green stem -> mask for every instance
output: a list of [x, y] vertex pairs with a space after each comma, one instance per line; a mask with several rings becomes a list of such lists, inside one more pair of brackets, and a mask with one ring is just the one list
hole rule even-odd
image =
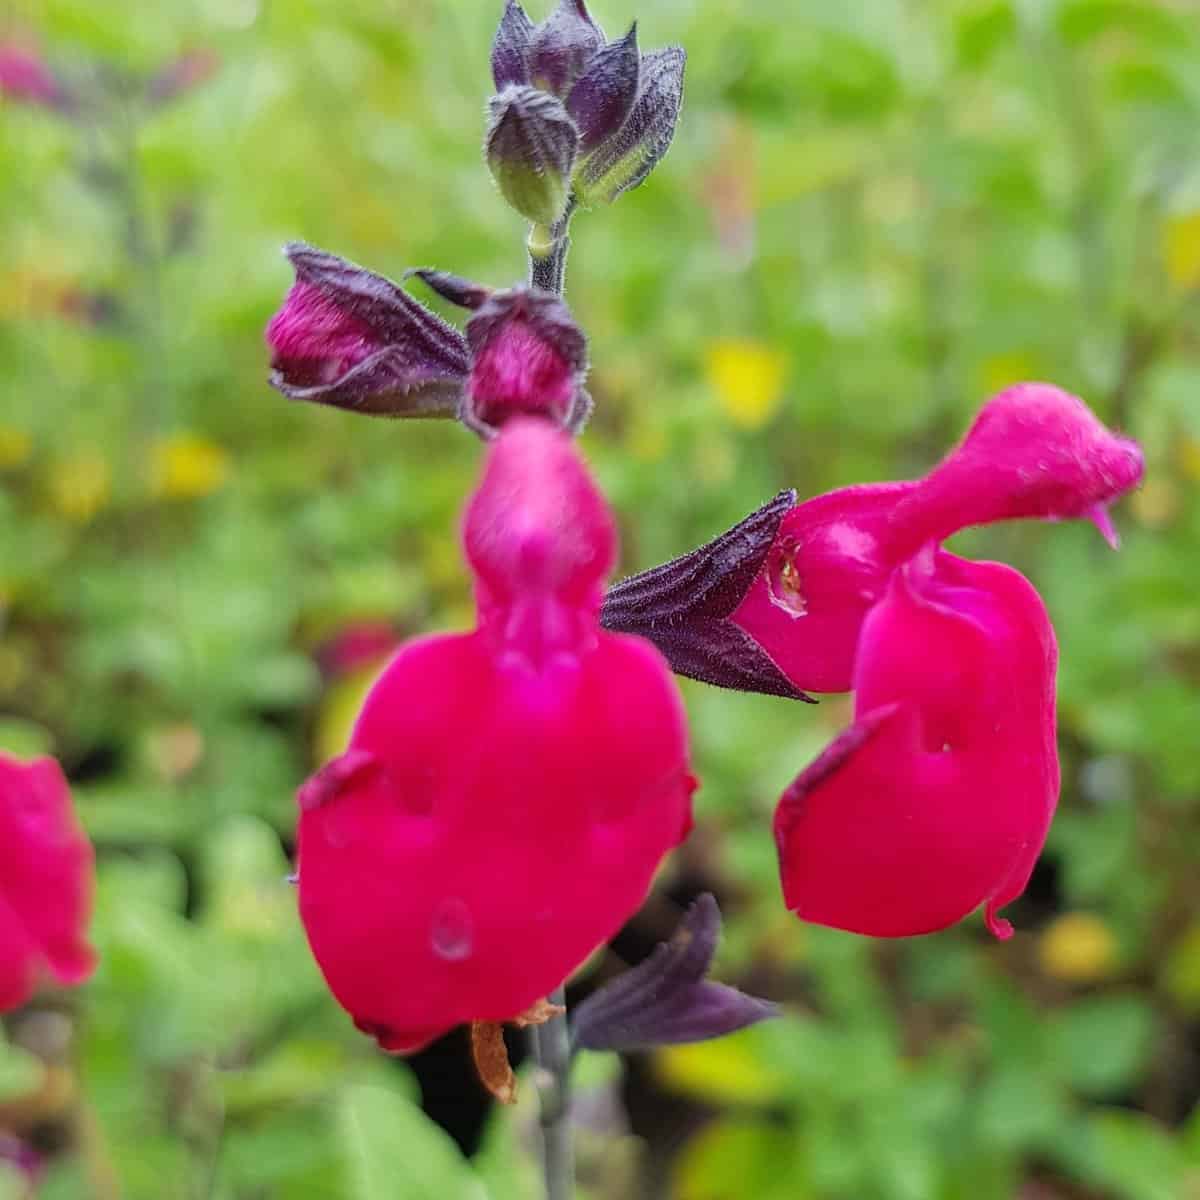
[[[574, 1200], [574, 1153], [569, 1111], [569, 1077], [571, 1054], [568, 1022], [565, 1014], [552, 1018], [543, 1025], [531, 1027], [531, 1046], [536, 1065], [536, 1085], [539, 1093], [540, 1119], [543, 1141], [543, 1173], [547, 1200]], [[565, 990], [560, 987], [548, 998], [551, 1003], [565, 1007]]]

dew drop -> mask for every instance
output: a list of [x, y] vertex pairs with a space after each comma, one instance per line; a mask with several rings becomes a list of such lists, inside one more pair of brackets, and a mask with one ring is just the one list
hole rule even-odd
[[447, 962], [459, 962], [470, 956], [473, 948], [473, 921], [467, 905], [459, 898], [449, 898], [440, 902], [434, 911], [431, 924], [431, 943], [434, 953]]

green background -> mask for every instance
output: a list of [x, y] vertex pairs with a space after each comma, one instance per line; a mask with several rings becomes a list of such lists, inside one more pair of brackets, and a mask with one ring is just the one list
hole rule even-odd
[[[1024, 524], [970, 532], [957, 546], [1020, 566], [1042, 591], [1059, 633], [1063, 797], [1044, 862], [1007, 945], [989, 940], [977, 918], [936, 937], [885, 945], [798, 924], [780, 904], [769, 821], [778, 792], [847, 719], [843, 698], [814, 708], [686, 686], [701, 787], [694, 839], [664, 870], [663, 886], [697, 880], [721, 892], [729, 921], [718, 974], [788, 1004], [787, 1018], [735, 1038], [634, 1063], [627, 1095], [691, 1117], [651, 1154], [620, 1130], [618, 1076], [590, 1062], [580, 1085], [595, 1119], [580, 1137], [585, 1195], [713, 1200], [1187, 1200], [1200, 1195], [1200, 120], [1200, 18], [1193, 0], [647, 0], [641, 12], [607, 0], [595, 12], [613, 36], [636, 14], [644, 48], [680, 41], [691, 55], [676, 147], [644, 187], [575, 223], [567, 296], [591, 340], [596, 417], [581, 442], [621, 519], [624, 570], [645, 567], [702, 541], [789, 484], [807, 496], [837, 485], [923, 473], [955, 440], [987, 394], [1025, 377], [1055, 380], [1146, 445], [1148, 483], [1116, 512], [1125, 547], [1114, 556], [1088, 526]], [[417, 1107], [413, 1079], [354, 1031], [320, 984], [285, 884], [294, 787], [342, 739], [364, 674], [322, 671], [315, 652], [341, 631], [384, 621], [403, 635], [470, 622], [469, 587], [456, 544], [458, 512], [478, 470], [480, 445], [454, 425], [391, 424], [290, 404], [267, 388], [262, 329], [291, 281], [279, 247], [297, 236], [392, 275], [428, 264], [503, 286], [523, 273], [522, 225], [496, 195], [479, 158], [490, 37], [500, 5], [469, 0], [30, 0], [2, 10], [0, 33], [34, 39], [56, 67], [110, 96], [81, 126], [31, 106], [0, 101], [0, 543], [0, 745], [62, 758], [101, 861], [94, 934], [103, 962], [90, 986], [11, 1015], [0, 1061], [0, 1121], [49, 1149], [48, 1200], [535, 1197], [529, 1102], [492, 1120], [483, 1156], [470, 1168]], [[220, 55], [214, 77], [151, 116], [122, 87], [197, 48]], [[117, 318], [82, 320], [78, 297], [103, 294]]]

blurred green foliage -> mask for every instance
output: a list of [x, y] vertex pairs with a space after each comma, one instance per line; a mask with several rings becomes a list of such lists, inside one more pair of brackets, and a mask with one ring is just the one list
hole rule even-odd
[[[587, 1195], [631, 1196], [630, 1168], [676, 1200], [1176, 1200], [1200, 1195], [1200, 163], [1200, 25], [1193, 0], [647, 1], [637, 14], [644, 46], [680, 41], [690, 50], [686, 107], [676, 147], [645, 188], [576, 222], [568, 296], [591, 338], [597, 416], [583, 441], [622, 521], [624, 568], [641, 568], [696, 544], [788, 484], [802, 492], [923, 472], [961, 431], [984, 395], [1025, 377], [1057, 381], [1146, 443], [1149, 482], [1118, 515], [1126, 546], [1114, 557], [1088, 527], [999, 527], [962, 536], [963, 547], [1022, 567], [1043, 591], [1061, 637], [1062, 808], [1011, 944], [992, 944], [976, 922], [930, 939], [882, 945], [799, 925], [780, 905], [768, 819], [779, 791], [846, 718], [842, 700], [810, 708], [687, 687], [699, 770], [698, 831], [666, 875], [700, 877], [727, 899], [723, 974], [787, 1002], [791, 1016], [731, 1040], [659, 1054], [647, 1071], [660, 1105], [705, 1113], [660, 1170], [616, 1135], [589, 1134], [583, 1145]], [[294, 786], [342, 738], [364, 675], [319, 665], [316, 650], [340, 632], [383, 620], [404, 634], [468, 622], [469, 592], [452, 532], [480, 450], [458, 427], [388, 424], [290, 405], [267, 389], [261, 330], [290, 282], [279, 246], [297, 236], [388, 273], [430, 264], [503, 285], [523, 272], [522, 227], [490, 187], [478, 153], [494, 5], [461, 0], [17, 0], [1, 33], [36, 39], [52, 64], [82, 82], [105, 70], [151, 73], [186, 50], [215, 50], [218, 73], [139, 126], [126, 100], [80, 124], [9, 102], [0, 111], [0, 742], [24, 754], [49, 747], [65, 761], [101, 861], [95, 932], [103, 964], [89, 988], [14, 1016], [0, 1060], [0, 1123], [50, 1148], [47, 1199], [402, 1200], [536, 1196], [527, 1109], [499, 1116], [474, 1167], [421, 1112], [404, 1068], [381, 1059], [335, 1007], [308, 955], [285, 880]], [[605, 0], [596, 12], [613, 33], [635, 13]]]

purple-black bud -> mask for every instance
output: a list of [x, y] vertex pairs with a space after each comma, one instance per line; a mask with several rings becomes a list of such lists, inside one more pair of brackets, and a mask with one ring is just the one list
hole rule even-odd
[[493, 437], [510, 418], [531, 415], [542, 417], [577, 433], [591, 412], [591, 401], [582, 385], [587, 369], [587, 342], [563, 301], [551, 293], [522, 286], [491, 294], [472, 316], [465, 329], [473, 363], [458, 417], [484, 438]]
[[581, 150], [586, 154], [621, 130], [635, 103], [639, 91], [640, 60], [635, 23], [625, 37], [602, 48], [591, 60], [572, 88], [566, 100], [567, 111], [579, 127]]
[[786, 514], [795, 506], [796, 492], [788, 490], [706, 545], [690, 553], [617, 583], [608, 591], [601, 614], [601, 626], [612, 631], [639, 635], [653, 642], [678, 674], [720, 687], [803, 700], [811, 699], [794, 685], [756, 641], [730, 619], [761, 572]]
[[567, 204], [569, 182], [578, 152], [579, 132], [562, 103], [547, 93], [531, 86], [511, 85], [491, 100], [489, 126], [486, 139], [486, 157], [495, 181], [510, 205], [530, 221], [549, 226], [561, 218]]
[[295, 242], [285, 250], [297, 276], [284, 304], [269, 323], [266, 336], [272, 352], [271, 384], [289, 398], [392, 417], [455, 417], [461, 389], [470, 367], [464, 336], [389, 280], [335, 256]]
[[580, 165], [574, 181], [575, 192], [582, 205], [591, 206], [601, 202], [611, 203], [622, 193], [641, 184], [666, 153], [673, 139], [682, 102], [686, 54], [681, 47], [668, 47], [641, 56], [638, 94], [629, 114], [619, 131], [605, 139]]
[[526, 85], [530, 83], [528, 60], [534, 25], [517, 0], [508, 0], [493, 42], [491, 61], [493, 80], [498, 93], [511, 85]]
[[718, 1038], [779, 1015], [779, 1006], [706, 978], [715, 953], [721, 929], [720, 912], [715, 898], [706, 892], [692, 904], [671, 941], [660, 944], [649, 958], [590, 995], [576, 1010], [572, 1020], [572, 1042], [575, 1049], [629, 1051], [671, 1044], [693, 1043]]
[[565, 97], [592, 58], [605, 44], [604, 35], [588, 13], [585, 0], [561, 0], [554, 12], [532, 31], [528, 59], [529, 78], [533, 84], [561, 98]]

